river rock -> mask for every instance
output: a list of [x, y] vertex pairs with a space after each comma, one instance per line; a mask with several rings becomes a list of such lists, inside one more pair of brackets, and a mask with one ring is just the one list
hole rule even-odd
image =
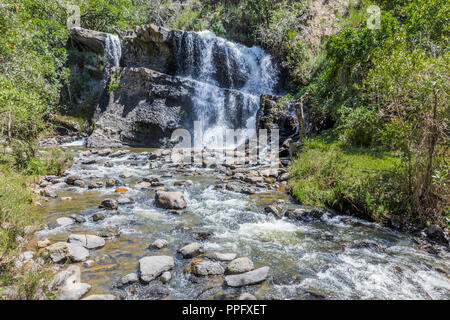
[[276, 218], [280, 219], [284, 216], [283, 215], [280, 209], [273, 205], [271, 205], [264, 208], [265, 212], [269, 213], [275, 216]]
[[51, 259], [55, 262], [60, 262], [68, 259], [73, 262], [78, 262], [85, 261], [89, 255], [89, 251], [81, 245], [74, 243], [58, 242], [54, 244], [47, 247], [46, 249], [49, 253]]
[[111, 179], [107, 179], [105, 182], [106, 187], [111, 187], [118, 186], [120, 185], [120, 181], [118, 179], [114, 178], [109, 178]]
[[160, 277], [160, 279], [162, 283], [166, 283], [170, 282], [170, 281], [172, 277], [171, 272], [167, 271], [163, 273]]
[[59, 227], [63, 227], [68, 226], [74, 224], [75, 221], [71, 218], [67, 217], [60, 217], [62, 218], [58, 218], [54, 221], [47, 224], [47, 226], [51, 229], [53, 229]]
[[263, 267], [258, 269], [244, 273], [235, 275], [229, 275], [225, 277], [225, 282], [228, 286], [233, 287], [239, 287], [256, 284], [266, 280], [270, 269], [269, 267]]
[[117, 201], [118, 205], [134, 204], [132, 203], [136, 202], [131, 198], [127, 197], [120, 197]]
[[253, 270], [254, 269], [254, 265], [252, 261], [247, 257], [241, 257], [243, 258], [238, 258], [233, 260], [227, 265], [226, 269], [226, 273], [229, 274], [237, 274], [242, 273]]
[[199, 243], [195, 242], [187, 245], [178, 250], [178, 251], [183, 257], [184, 258], [191, 258], [203, 253], [203, 246]]
[[249, 293], [243, 293], [239, 296], [238, 300], [257, 300], [255, 296]]
[[139, 183], [134, 186], [135, 189], [149, 189], [151, 187], [151, 183], [143, 181]]
[[92, 189], [101, 188], [104, 186], [104, 183], [100, 181], [95, 181], [97, 182], [92, 182], [88, 185], [88, 189]]
[[308, 221], [320, 219], [326, 213], [324, 210], [317, 208], [313, 208], [309, 209], [305, 208], [302, 208], [293, 210], [288, 210], [283, 214], [286, 216], [291, 219], [296, 220], [301, 220]]
[[110, 155], [112, 152], [112, 150], [108, 148], [104, 149], [98, 151], [98, 156], [102, 156], [102, 157]]
[[205, 255], [205, 256], [211, 259], [219, 261], [231, 261], [235, 259], [237, 255], [234, 253], [225, 253], [215, 252], [211, 252], [206, 254]]
[[141, 280], [145, 282], [149, 282], [155, 279], [159, 276], [164, 272], [169, 270], [173, 268], [175, 264], [173, 257], [167, 256], [148, 256], [139, 260], [140, 268], [140, 274]]
[[122, 276], [121, 283], [123, 285], [125, 285], [138, 282], [138, 275], [135, 273], [130, 273], [123, 277]]
[[179, 192], [175, 192], [157, 191], [155, 197], [155, 203], [157, 207], [167, 209], [173, 209], [177, 210], [181, 209], [185, 209], [187, 206], [183, 193]]
[[91, 295], [87, 297], [82, 299], [83, 300], [116, 300], [116, 297], [114, 295], [108, 294], [104, 294], [102, 295]]
[[99, 208], [103, 208], [109, 210], [114, 210], [118, 208], [118, 202], [116, 200], [107, 198], [109, 199], [107, 199], [103, 200], [100, 205]]
[[193, 274], [200, 276], [217, 275], [225, 274], [224, 273], [224, 269], [220, 264], [216, 262], [205, 261], [201, 261], [193, 264], [192, 269]]
[[102, 213], [98, 212], [98, 213], [93, 214], [92, 218], [94, 222], [100, 221], [105, 219], [105, 215]]
[[444, 244], [448, 244], [448, 241], [444, 233], [441, 228], [437, 225], [435, 224], [431, 224], [425, 231], [426, 235], [431, 239]]
[[69, 242], [81, 245], [84, 247], [88, 249], [94, 249], [102, 247], [105, 245], [105, 240], [99, 236], [86, 234], [85, 235], [79, 234], [71, 234], [68, 239]]
[[168, 245], [168, 241], [163, 239], [158, 239], [156, 240], [151, 244], [150, 245], [151, 248], [157, 249], [161, 249], [167, 246]]
[[70, 216], [72, 217], [71, 218], [77, 223], [82, 223], [86, 222], [86, 219], [82, 216], [78, 214], [74, 214]]
[[62, 288], [60, 293], [58, 297], [61, 300], [78, 300], [83, 296], [91, 289], [91, 285], [84, 283], [72, 283], [74, 284], [67, 285]]

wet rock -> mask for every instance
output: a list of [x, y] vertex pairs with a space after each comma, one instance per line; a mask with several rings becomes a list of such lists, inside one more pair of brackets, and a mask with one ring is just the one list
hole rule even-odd
[[134, 186], [135, 189], [149, 189], [151, 187], [151, 183], [143, 181], [139, 183]]
[[153, 175], [152, 176], [148, 176], [143, 178], [143, 182], [153, 183], [155, 182], [159, 182], [159, 180], [157, 176]]
[[192, 231], [192, 234], [195, 239], [201, 240], [205, 240], [209, 238], [213, 235], [213, 232], [208, 230], [196, 230]]
[[105, 181], [106, 188], [107, 187], [111, 187], [118, 186], [120, 185], [120, 181], [117, 179], [115, 178], [111, 178]]
[[186, 180], [184, 181], [176, 181], [174, 184], [174, 186], [183, 186], [185, 187], [193, 185], [193, 182], [190, 180]]
[[104, 165], [109, 168], [114, 167], [114, 163], [109, 161], [106, 161]]
[[131, 172], [125, 172], [121, 174], [120, 173], [119, 177], [125, 179], [131, 178], [133, 175]]
[[103, 294], [105, 295], [91, 295], [87, 297], [82, 299], [83, 300], [116, 300], [116, 297], [113, 295], [107, 294]]
[[118, 202], [116, 200], [107, 198], [109, 199], [107, 199], [103, 200], [100, 205], [99, 208], [103, 208], [109, 210], [114, 210], [118, 208]]
[[91, 235], [87, 234], [83, 235], [79, 234], [71, 234], [68, 239], [69, 242], [81, 245], [86, 248], [89, 249], [94, 249], [102, 247], [105, 245], [105, 240], [102, 238], [95, 235]]
[[266, 206], [264, 209], [266, 213], [269, 213], [275, 216], [276, 218], [281, 219], [283, 216], [281, 210], [276, 207], [277, 206], [271, 205], [270, 206]]
[[240, 287], [259, 283], [267, 279], [268, 274], [270, 269], [269, 267], [263, 267], [258, 269], [244, 273], [235, 275], [229, 275], [225, 277], [225, 282], [228, 286], [233, 287]]
[[301, 279], [296, 275], [292, 274], [282, 273], [283, 274], [278, 274], [273, 277], [273, 283], [276, 285], [293, 285], [291, 284], [299, 283]]
[[235, 259], [237, 255], [234, 253], [225, 253], [215, 252], [211, 252], [206, 254], [205, 255], [205, 256], [211, 259], [219, 261], [231, 261]]
[[53, 188], [49, 187], [46, 187], [43, 191], [42, 194], [46, 197], [55, 198], [59, 197], [58, 196], [56, 192]]
[[290, 178], [290, 174], [288, 173], [284, 173], [280, 175], [279, 180], [280, 181], [288, 181]]
[[155, 196], [155, 203], [157, 207], [167, 209], [185, 209], [187, 206], [183, 193], [179, 192], [174, 192], [158, 191]]
[[302, 209], [288, 210], [284, 214], [289, 218], [295, 220], [299, 220], [310, 221], [320, 219], [323, 215], [327, 213], [327, 212], [321, 209], [317, 208], [308, 209], [304, 208], [300, 208]]
[[60, 293], [58, 297], [61, 300], [78, 300], [83, 296], [91, 289], [91, 285], [84, 283], [72, 283], [74, 284], [67, 285], [62, 288]]
[[70, 201], [74, 199], [71, 197], [61, 197], [60, 199], [63, 201]]
[[94, 222], [100, 221], [105, 219], [106, 218], [104, 214], [99, 212], [94, 214], [93, 214], [92, 218]]
[[161, 282], [165, 284], [165, 283], [169, 283], [172, 277], [171, 272], [167, 271], [163, 273], [160, 277]]
[[138, 275], [135, 273], [130, 273], [123, 277], [122, 277], [120, 281], [122, 285], [127, 285], [129, 284], [138, 282]]
[[187, 245], [178, 250], [178, 251], [183, 257], [184, 258], [191, 258], [203, 253], [203, 246], [199, 243], [195, 242]]
[[131, 198], [127, 197], [120, 197], [117, 201], [118, 205], [134, 204], [132, 203], [136, 202]]
[[60, 217], [62, 218], [57, 218], [55, 221], [51, 222], [48, 224], [46, 225], [51, 229], [53, 229], [59, 227], [63, 227], [68, 226], [74, 224], [75, 221], [71, 218], [65, 217]]
[[239, 296], [238, 300], [257, 300], [255, 296], [249, 293], [243, 293]]
[[78, 214], [74, 214], [70, 216], [72, 217], [71, 218], [77, 223], [82, 223], [86, 222], [86, 219], [82, 216]]
[[68, 176], [65, 180], [65, 181], [68, 185], [72, 185], [73, 186], [75, 181], [78, 180], [80, 180], [80, 176], [76, 175], [70, 175], [72, 176]]
[[88, 186], [86, 182], [82, 180], [75, 180], [73, 185], [80, 188], [87, 188]]
[[93, 189], [102, 188], [104, 185], [104, 183], [100, 181], [96, 181], [98, 182], [92, 182], [89, 184], [88, 185], [88, 189]]
[[242, 273], [253, 270], [254, 269], [254, 265], [252, 261], [247, 257], [241, 257], [243, 258], [238, 258], [233, 260], [227, 265], [226, 269], [226, 273], [229, 274], [237, 274]]
[[349, 245], [348, 248], [353, 249], [367, 249], [377, 251], [384, 251], [384, 248], [380, 245], [375, 242], [371, 241], [359, 241]]
[[86, 260], [89, 255], [89, 251], [79, 244], [62, 242], [58, 242], [54, 244], [47, 247], [46, 249], [49, 253], [50, 258], [55, 262], [59, 262], [67, 260], [67, 259], [73, 262], [81, 262]]
[[110, 155], [111, 158], [117, 158], [122, 157], [130, 153], [130, 151], [128, 150], [119, 150], [111, 154]]
[[201, 261], [193, 264], [192, 269], [193, 274], [197, 275], [198, 276], [219, 275], [224, 274], [224, 269], [220, 264], [216, 262], [205, 261]]
[[149, 282], [155, 279], [159, 276], [164, 272], [169, 270], [173, 268], [175, 264], [173, 257], [167, 256], [149, 256], [143, 258], [139, 260], [140, 270], [140, 274], [141, 280], [145, 282]]
[[157, 239], [151, 244], [150, 245], [151, 248], [157, 249], [161, 249], [168, 246], [168, 241], [163, 239]]
[[97, 163], [96, 162], [96, 160], [94, 159], [87, 159], [89, 160], [85, 160], [80, 163], [84, 165], [89, 165]]
[[254, 189], [246, 187], [244, 187], [243, 189], [242, 187], [241, 193], [251, 195], [256, 193], [256, 191]]
[[425, 231], [426, 235], [431, 239], [440, 243], [447, 244], [449, 243], [444, 233], [441, 228], [437, 225], [435, 224], [431, 224]]
[[102, 157], [110, 155], [112, 152], [112, 150], [108, 148], [104, 149], [98, 151], [98, 156], [102, 156]]

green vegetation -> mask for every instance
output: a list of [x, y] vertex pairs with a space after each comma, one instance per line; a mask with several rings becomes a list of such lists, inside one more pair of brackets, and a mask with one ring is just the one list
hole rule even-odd
[[[292, 184], [299, 199], [308, 203], [318, 203], [338, 208], [353, 208], [353, 212], [363, 212], [377, 221], [383, 221], [386, 215], [397, 215], [406, 220], [445, 224], [449, 222], [448, 140], [450, 77], [448, 44], [450, 21], [450, 5], [444, 0], [415, 0], [411, 1], [376, 2], [381, 6], [381, 29], [370, 30], [365, 23], [355, 27], [353, 22], [335, 35], [330, 36], [324, 43], [325, 58], [318, 67], [316, 74], [308, 85], [303, 87], [297, 95], [309, 109], [313, 126], [319, 127], [325, 122], [336, 137], [331, 144], [317, 148], [317, 140], [306, 141], [304, 152], [295, 163], [292, 170], [295, 174]], [[369, 177], [358, 170], [359, 165], [355, 158], [341, 157], [342, 154], [353, 153], [354, 148], [361, 148], [365, 152], [382, 151], [381, 160], [390, 159], [386, 154], [393, 153], [398, 154], [400, 161], [388, 169], [378, 160], [365, 163], [366, 167], [378, 166], [383, 170]], [[316, 173], [310, 169], [318, 165]], [[343, 167], [342, 160], [350, 165]], [[314, 159], [321, 164], [313, 164]]]

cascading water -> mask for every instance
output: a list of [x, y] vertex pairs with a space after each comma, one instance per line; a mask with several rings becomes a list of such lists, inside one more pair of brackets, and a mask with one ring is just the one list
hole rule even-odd
[[[202, 122], [202, 134], [203, 138], [202, 145], [210, 147], [222, 147], [221, 141], [226, 129], [255, 129], [256, 116], [259, 106], [259, 98], [262, 93], [274, 94], [275, 87], [278, 81], [279, 69], [271, 62], [271, 56], [259, 47], [254, 46], [250, 48], [226, 40], [216, 36], [211, 31], [203, 31], [199, 32], [186, 32], [177, 39], [177, 75], [195, 82], [195, 91], [192, 98], [194, 105], [195, 118]], [[245, 140], [245, 136], [238, 138], [238, 144]]]
[[107, 34], [105, 39], [104, 58], [105, 66], [104, 71], [106, 80], [109, 76], [110, 71], [112, 67], [119, 66], [122, 53], [122, 51], [119, 36], [111, 34]]

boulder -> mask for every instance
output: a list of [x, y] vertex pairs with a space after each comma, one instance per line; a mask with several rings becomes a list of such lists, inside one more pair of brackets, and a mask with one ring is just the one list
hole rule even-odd
[[140, 270], [140, 276], [141, 280], [145, 282], [149, 282], [155, 279], [159, 276], [164, 272], [169, 270], [173, 268], [175, 264], [173, 257], [167, 256], [148, 256], [139, 260]]
[[167, 246], [168, 245], [168, 241], [163, 239], [158, 239], [156, 240], [151, 244], [150, 245], [151, 248], [157, 249], [161, 249]]
[[192, 269], [192, 273], [199, 276], [218, 275], [224, 274], [225, 270], [224, 269], [220, 264], [216, 262], [205, 261], [201, 261], [193, 264]]
[[172, 277], [171, 273], [168, 271], [164, 272], [160, 277], [160, 279], [162, 283], [166, 283], [170, 282], [170, 281]]
[[109, 210], [114, 210], [118, 208], [118, 202], [116, 200], [112, 199], [106, 199], [102, 201], [99, 207], [99, 208], [103, 208]]
[[211, 253], [206, 253], [205, 256], [211, 259], [219, 261], [231, 261], [235, 259], [237, 255], [234, 253], [227, 253], [213, 252], [209, 252]]
[[121, 283], [123, 285], [125, 285], [138, 282], [138, 275], [135, 273], [130, 273], [123, 277], [122, 276]]
[[234, 287], [240, 287], [250, 285], [257, 284], [266, 280], [270, 269], [269, 267], [263, 267], [258, 269], [244, 273], [235, 275], [229, 275], [225, 277], [225, 282], [227, 286]]
[[448, 244], [449, 243], [444, 233], [441, 228], [437, 225], [435, 224], [431, 224], [425, 231], [425, 232], [429, 238], [436, 241], [444, 244]]
[[89, 251], [85, 248], [79, 244], [62, 242], [58, 242], [54, 244], [47, 247], [46, 249], [48, 252], [51, 259], [55, 262], [59, 262], [64, 261], [68, 259], [72, 262], [78, 262], [85, 261], [89, 255]]
[[199, 243], [195, 242], [187, 245], [178, 250], [178, 251], [183, 257], [184, 258], [191, 258], [203, 253], [203, 246]]
[[294, 111], [296, 110], [295, 101], [291, 100], [287, 100], [281, 97], [264, 94], [260, 98], [260, 107], [257, 113], [256, 120], [257, 132], [261, 129], [266, 129], [270, 130], [277, 129], [279, 130], [279, 141], [281, 145], [288, 138], [296, 133], [299, 123]]
[[179, 192], [175, 192], [157, 191], [155, 197], [155, 203], [157, 207], [167, 209], [174, 209], [176, 210], [185, 209], [187, 206], [183, 193]]
[[99, 236], [86, 234], [82, 235], [83, 234], [71, 234], [68, 239], [69, 242], [81, 245], [86, 248], [89, 249], [94, 249], [102, 247], [105, 245], [105, 240]]
[[227, 265], [226, 269], [226, 273], [229, 274], [237, 274], [242, 273], [253, 270], [254, 269], [254, 265], [252, 261], [247, 257], [241, 257], [243, 258], [238, 258], [233, 260]]

